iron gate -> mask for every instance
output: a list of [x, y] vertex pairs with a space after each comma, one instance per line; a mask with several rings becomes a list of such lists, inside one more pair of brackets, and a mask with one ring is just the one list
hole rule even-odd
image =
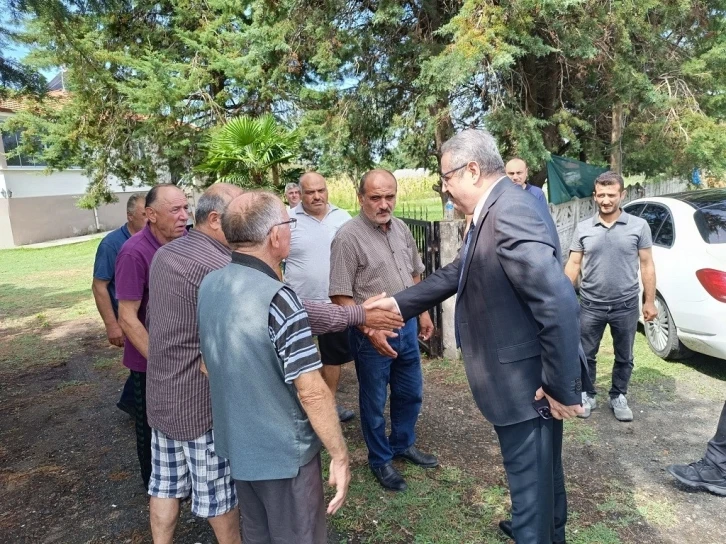
[[[401, 219], [406, 223], [412, 234], [416, 243], [417, 249], [425, 267], [422, 279], [441, 267], [439, 247], [440, 234], [439, 229], [439, 222], [434, 222], [418, 219], [414, 219], [402, 217]], [[434, 327], [434, 332], [428, 341], [418, 340], [421, 347], [430, 357], [441, 357], [443, 353], [442, 332], [442, 306], [438, 305], [430, 311]]]

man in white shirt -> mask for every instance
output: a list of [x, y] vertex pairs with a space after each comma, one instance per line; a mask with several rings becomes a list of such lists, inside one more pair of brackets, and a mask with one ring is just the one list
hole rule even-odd
[[[285, 281], [301, 299], [322, 302], [331, 302], [328, 296], [330, 265], [330, 245], [338, 229], [351, 218], [349, 213], [328, 203], [328, 195], [326, 181], [322, 175], [314, 172], [308, 172], [301, 177], [299, 182], [301, 202], [290, 211], [297, 219], [297, 226], [292, 232], [290, 253], [286, 260], [285, 271]], [[349, 349], [348, 331], [319, 335], [318, 342], [323, 365], [321, 374], [333, 393], [337, 391], [342, 365], [352, 360]], [[354, 412], [338, 406], [338, 414], [341, 421], [348, 421], [354, 417]]]

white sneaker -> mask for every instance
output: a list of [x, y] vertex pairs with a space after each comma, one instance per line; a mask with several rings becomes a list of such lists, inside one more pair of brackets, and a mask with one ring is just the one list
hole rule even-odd
[[584, 419], [588, 418], [591, 414], [591, 411], [595, 404], [595, 400], [594, 397], [590, 397], [586, 392], [582, 392], [582, 404], [584, 412], [578, 415], [577, 417]]
[[633, 415], [632, 411], [628, 406], [626, 397], [621, 393], [618, 397], [610, 399], [610, 406], [613, 411], [615, 416], [619, 421], [628, 422], [633, 420]]

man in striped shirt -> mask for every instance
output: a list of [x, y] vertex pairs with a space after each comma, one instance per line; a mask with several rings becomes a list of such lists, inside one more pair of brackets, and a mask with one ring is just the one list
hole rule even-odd
[[[171, 542], [178, 516], [179, 500], [193, 493], [192, 509], [194, 514], [209, 519], [219, 542], [239, 542], [239, 528], [235, 494], [227, 460], [215, 454], [209, 386], [207, 378], [199, 371], [201, 360], [197, 320], [197, 296], [199, 287], [206, 274], [230, 264], [230, 252], [221, 227], [221, 215], [229, 201], [243, 193], [237, 186], [218, 183], [206, 191], [198, 201], [196, 215], [196, 226], [188, 235], [159, 248], [151, 267], [148, 323], [150, 340], [147, 376], [147, 406], [149, 422], [153, 430], [153, 472], [149, 488], [152, 532], [155, 542]], [[378, 323], [382, 328], [395, 328], [400, 319], [397, 315], [367, 309], [362, 306], [343, 308], [328, 304], [305, 303], [314, 334], [343, 330], [349, 325]]]
[[320, 453], [321, 441], [331, 455], [330, 482], [337, 490], [326, 511], [333, 515], [345, 500], [350, 479], [349, 456], [337, 417], [333, 395], [319, 372], [321, 365], [306, 311], [295, 293], [280, 281], [279, 262], [289, 254], [291, 231], [297, 220], [290, 219], [280, 199], [270, 193], [259, 192], [242, 195], [231, 202], [222, 216], [222, 227], [229, 244], [234, 250], [230, 264], [207, 275], [199, 288], [198, 319], [202, 353], [208, 368], [217, 450], [229, 460], [241, 505], [243, 541], [247, 543], [290, 542], [301, 544], [324, 544], [327, 540]]

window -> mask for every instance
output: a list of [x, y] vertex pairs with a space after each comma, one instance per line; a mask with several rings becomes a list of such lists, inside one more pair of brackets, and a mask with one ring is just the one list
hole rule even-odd
[[711, 244], [721, 244], [726, 243], [726, 202], [704, 208], [695, 212], [694, 219], [699, 232], [705, 242]]
[[[673, 222], [668, 209], [661, 205], [651, 203], [647, 205], [640, 215], [648, 224], [651, 230], [654, 244], [666, 247], [672, 246], [675, 234]], [[661, 236], [661, 229], [663, 232]]]
[[674, 224], [672, 218], [670, 214], [668, 214], [660, 228], [657, 235], [654, 239], [653, 244], [666, 247], [672, 247], [674, 240]]
[[9, 156], [8, 154], [18, 148], [21, 143], [22, 133], [17, 131], [15, 132], [2, 132], [2, 139], [7, 166], [46, 166], [46, 163], [31, 155], [21, 154]]
[[631, 215], [637, 216], [641, 216], [640, 215], [643, 209], [646, 205], [645, 203], [639, 203], [637, 204], [629, 205], [624, 208], [624, 211]]

